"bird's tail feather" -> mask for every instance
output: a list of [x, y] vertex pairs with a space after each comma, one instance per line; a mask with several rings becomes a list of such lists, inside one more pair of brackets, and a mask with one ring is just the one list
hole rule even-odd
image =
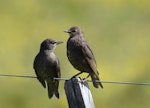
[[91, 75], [91, 78], [93, 82], [93, 84], [95, 88], [99, 88], [99, 87], [103, 88], [103, 86], [101, 82], [96, 82], [95, 80], [99, 81], [100, 80], [98, 75], [94, 73], [89, 74]]
[[48, 93], [49, 98], [51, 99], [55, 93], [55, 96], [59, 99], [58, 85], [57, 82], [53, 81], [47, 81]]
[[48, 97], [51, 99], [52, 98], [54, 93], [53, 94], [53, 90], [54, 92], [52, 82], [47, 81], [49, 82], [47, 82], [48, 93]]
[[55, 80], [54, 85], [55, 86], [54, 89], [55, 96], [59, 99], [59, 93], [58, 89], [59, 85], [59, 81], [57, 80]]

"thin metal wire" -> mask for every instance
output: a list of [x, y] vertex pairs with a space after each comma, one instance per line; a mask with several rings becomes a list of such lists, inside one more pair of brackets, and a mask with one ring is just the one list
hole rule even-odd
[[[118, 84], [122, 84], [135, 85], [139, 85], [146, 86], [150, 86], [150, 83], [146, 83], [132, 82], [126, 82], [116, 81], [112, 81], [100, 80], [96, 80], [94, 81], [90, 80], [86, 80], [84, 81], [91, 82], [100, 82], [105, 83]], [[70, 80], [67, 78], [53, 78], [56, 80]]]
[[16, 77], [29, 78], [36, 78], [38, 77], [32, 76], [20, 75], [8, 74], [0, 74], [0, 76], [2, 76], [12, 77]]
[[[150, 83], [146, 83], [134, 82], [128, 82], [114, 81], [100, 80], [96, 80], [93, 82], [98, 82], [107, 83], [116, 84], [120, 84], [133, 85], [137, 85], [146, 86], [150, 86]], [[32, 76], [22, 75], [8, 74], [0, 74], [0, 76], [12, 77], [16, 77], [27, 78], [38, 78], [36, 76]], [[54, 78], [54, 80], [68, 80], [71, 78]], [[89, 80], [85, 80], [85, 81], [92, 82], [94, 81]]]
[[[102, 80], [100, 81], [94, 81], [97, 82], [107, 83], [118, 84], [126, 84], [130, 85], [128, 84], [133, 85], [137, 85], [150, 86], [150, 83], [146, 83], [134, 82], [124, 82], [114, 81], [110, 81]], [[91, 82], [93, 81], [88, 81]]]

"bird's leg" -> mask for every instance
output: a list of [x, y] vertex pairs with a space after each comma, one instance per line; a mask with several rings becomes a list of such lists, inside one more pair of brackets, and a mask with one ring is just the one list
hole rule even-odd
[[82, 71], [72, 77], [73, 78], [74, 78], [79, 75], [83, 73]]
[[83, 82], [85, 82], [88, 78], [90, 75], [89, 73], [88, 76], [85, 78], [83, 78]]
[[90, 74], [88, 74], [88, 77], [87, 75], [86, 79], [89, 78]]

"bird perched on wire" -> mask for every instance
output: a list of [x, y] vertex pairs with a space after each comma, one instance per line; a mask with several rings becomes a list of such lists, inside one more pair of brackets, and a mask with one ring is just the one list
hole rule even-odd
[[41, 44], [40, 50], [36, 57], [35, 58], [34, 62], [34, 66], [33, 66], [38, 80], [39, 80], [43, 87], [46, 88], [46, 85], [47, 83], [48, 93], [49, 98], [53, 98], [51, 97], [55, 94], [56, 97], [59, 98], [59, 92], [58, 90], [59, 82], [58, 80], [54, 80], [54, 76], [55, 78], [59, 78], [61, 77], [60, 68], [59, 60], [58, 59], [54, 53], [54, 49], [55, 49], [57, 45], [63, 43], [62, 41], [56, 41], [52, 39], [45, 39]]
[[67, 30], [63, 31], [69, 33], [70, 36], [67, 42], [67, 56], [70, 62], [73, 66], [75, 68], [81, 72], [77, 74], [74, 77], [84, 72], [90, 73], [89, 74], [87, 78], [88, 78], [90, 75], [93, 82], [94, 87], [99, 88], [99, 87], [103, 88], [103, 85], [101, 84], [102, 83], [94, 80], [99, 80], [99, 76], [97, 75], [99, 75], [96, 64], [96, 60], [95, 59], [92, 51], [84, 37], [84, 34], [80, 28], [76, 26], [74, 26], [69, 29], [70, 30]]

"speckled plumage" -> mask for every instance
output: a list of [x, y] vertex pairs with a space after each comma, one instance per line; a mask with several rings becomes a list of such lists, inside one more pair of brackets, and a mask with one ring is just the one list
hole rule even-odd
[[[99, 76], [98, 76], [99, 74], [97, 70], [96, 61], [94, 57], [94, 55], [86, 40], [84, 39], [84, 35], [82, 31], [79, 27], [75, 26], [73, 27], [72, 27], [68, 30], [64, 31], [68, 33], [69, 33], [70, 36], [67, 42], [67, 56], [70, 62], [73, 66], [75, 68], [81, 72], [85, 72], [89, 73], [90, 77], [91, 75], [92, 80], [99, 80]], [[93, 82], [94, 87], [98, 88], [99, 87], [103, 88], [102, 84], [99, 82]]]

